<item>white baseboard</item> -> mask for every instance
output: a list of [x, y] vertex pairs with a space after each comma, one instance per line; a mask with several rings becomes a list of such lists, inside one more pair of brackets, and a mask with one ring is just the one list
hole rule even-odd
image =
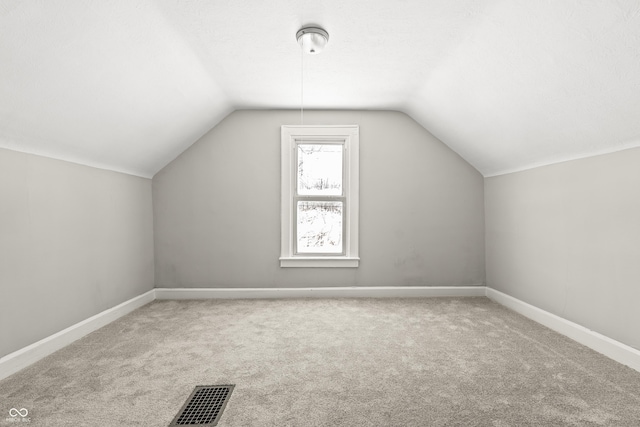
[[498, 303], [580, 343], [620, 363], [630, 367], [640, 372], [640, 351], [575, 323], [541, 309], [498, 291], [488, 287], [486, 289], [486, 296]]
[[21, 370], [71, 343], [156, 299], [207, 299], [218, 298], [222, 299], [275, 298], [305, 298], [374, 297], [378, 298], [393, 297], [437, 297], [452, 296], [456, 297], [473, 296], [485, 296], [485, 286], [477, 286], [447, 287], [345, 287], [309, 288], [175, 288], [157, 288], [122, 303], [19, 350], [0, 358], [0, 380], [5, 378]]
[[361, 297], [378, 298], [401, 297], [458, 297], [485, 296], [485, 286], [479, 285], [475, 286], [415, 287], [337, 287], [315, 288], [156, 288], [156, 298], [180, 300], [189, 299], [244, 299], [293, 298], [356, 298]]
[[338, 287], [314, 288], [156, 288], [110, 309], [104, 311], [66, 329], [8, 355], [0, 358], [0, 380], [9, 376], [84, 336], [156, 299], [216, 299], [281, 298], [355, 298], [359, 297], [380, 298], [405, 297], [468, 297], [485, 296], [537, 322], [640, 372], [640, 351], [572, 322], [498, 291], [481, 285], [476, 286], [446, 287]]
[[151, 290], [141, 295], [131, 299], [69, 327], [57, 333], [12, 353], [0, 358], [0, 380], [9, 376], [62, 348], [75, 341], [150, 302], [155, 299], [155, 290]]

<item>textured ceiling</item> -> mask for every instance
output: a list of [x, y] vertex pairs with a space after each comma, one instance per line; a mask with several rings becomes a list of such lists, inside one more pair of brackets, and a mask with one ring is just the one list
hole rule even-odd
[[403, 110], [487, 176], [640, 145], [640, 5], [639, 1], [421, 0], [269, 0], [189, 0], [94, 0], [0, 0], [0, 147], [29, 152], [147, 177], [152, 176], [236, 108], [301, 108], [301, 53], [295, 41], [295, 33], [303, 24], [318, 23], [330, 33], [330, 41], [322, 55], [304, 57], [304, 108]]

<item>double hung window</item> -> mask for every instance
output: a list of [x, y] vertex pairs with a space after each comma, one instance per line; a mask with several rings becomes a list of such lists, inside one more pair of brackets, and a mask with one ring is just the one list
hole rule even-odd
[[282, 234], [280, 263], [282, 267], [358, 267], [358, 164], [359, 134], [357, 126], [282, 126]]

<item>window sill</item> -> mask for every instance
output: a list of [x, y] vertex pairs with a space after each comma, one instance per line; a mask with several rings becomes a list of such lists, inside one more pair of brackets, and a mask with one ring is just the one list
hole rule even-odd
[[359, 266], [359, 257], [280, 257], [280, 267], [289, 268], [355, 268]]

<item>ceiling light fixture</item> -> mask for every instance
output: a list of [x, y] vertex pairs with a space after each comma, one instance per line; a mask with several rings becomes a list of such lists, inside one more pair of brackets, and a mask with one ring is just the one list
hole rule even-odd
[[311, 54], [318, 54], [323, 50], [329, 39], [329, 34], [324, 29], [317, 27], [303, 27], [296, 33], [296, 38], [304, 53]]
[[305, 64], [304, 55], [307, 54], [315, 55], [320, 53], [327, 44], [329, 37], [328, 33], [324, 29], [314, 26], [308, 26], [300, 29], [296, 34], [296, 38], [301, 48], [301, 73], [300, 108], [300, 119], [301, 125], [304, 125], [304, 72]]

